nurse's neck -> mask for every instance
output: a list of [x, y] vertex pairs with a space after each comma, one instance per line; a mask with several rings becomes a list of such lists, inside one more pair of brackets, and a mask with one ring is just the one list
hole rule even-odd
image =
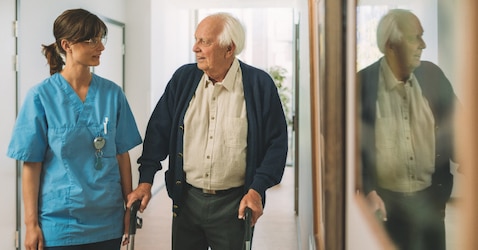
[[89, 69], [90, 68], [77, 69], [79, 68], [73, 68], [65, 66], [65, 67], [61, 72], [61, 74], [69, 84], [76, 93], [83, 103], [85, 101], [88, 91], [89, 87], [91, 83], [92, 75]]

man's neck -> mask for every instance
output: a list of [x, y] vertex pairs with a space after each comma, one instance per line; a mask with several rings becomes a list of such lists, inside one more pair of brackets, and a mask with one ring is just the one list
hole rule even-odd
[[408, 69], [403, 67], [395, 60], [386, 56], [385, 55], [385, 59], [391, 70], [393, 74], [397, 80], [405, 82], [406, 81], [409, 79], [412, 72]]

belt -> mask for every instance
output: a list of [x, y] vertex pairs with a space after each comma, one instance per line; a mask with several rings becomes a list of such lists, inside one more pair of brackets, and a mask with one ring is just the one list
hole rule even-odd
[[429, 195], [430, 195], [431, 192], [429, 191], [432, 191], [431, 187], [429, 187], [422, 190], [411, 192], [397, 192], [388, 190], [381, 188], [377, 188], [377, 192], [380, 194], [378, 195], [383, 194], [387, 195], [390, 197], [401, 197], [405, 198], [410, 197], [408, 198], [421, 197], [425, 197]]
[[220, 190], [216, 190], [200, 188], [195, 187], [188, 183], [187, 185], [190, 189], [194, 189], [194, 190], [202, 192], [203, 194], [216, 195], [221, 195], [229, 193], [239, 189], [242, 189], [243, 187], [244, 186], [229, 188], [231, 189]]

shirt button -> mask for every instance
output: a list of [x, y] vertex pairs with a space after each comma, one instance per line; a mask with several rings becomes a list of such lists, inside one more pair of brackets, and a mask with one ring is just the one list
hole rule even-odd
[[179, 154], [178, 152], [178, 157], [182, 158], [183, 156], [184, 155], [180, 152]]
[[209, 154], [208, 156], [206, 156], [207, 159], [211, 159], [210, 158]]
[[214, 120], [215, 118], [216, 117], [211, 117], [211, 120]]
[[209, 177], [209, 173], [205, 173], [205, 177]]
[[410, 157], [410, 160], [413, 160], [413, 157]]

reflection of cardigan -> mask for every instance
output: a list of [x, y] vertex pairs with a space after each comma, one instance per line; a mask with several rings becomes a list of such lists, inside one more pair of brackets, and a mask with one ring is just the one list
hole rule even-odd
[[[414, 72], [422, 90], [423, 95], [427, 99], [433, 114], [435, 122], [435, 139], [436, 143], [435, 162], [435, 171], [432, 177], [432, 188], [434, 188], [437, 200], [443, 202], [449, 199], [453, 183], [453, 177], [450, 172], [450, 161], [453, 157], [453, 112], [455, 103], [457, 99], [450, 83], [444, 74], [438, 66], [430, 62], [422, 61], [421, 64]], [[361, 92], [361, 108], [360, 112], [361, 120], [361, 146], [362, 168], [363, 186], [365, 194], [376, 188], [375, 155], [375, 133], [374, 129], [376, 117], [376, 105], [378, 88], [380, 65], [380, 59], [378, 61], [362, 70], [358, 74], [358, 79]]]
[[[283, 174], [286, 160], [288, 143], [287, 128], [284, 114], [276, 86], [270, 76], [265, 72], [240, 62], [248, 122], [245, 191], [251, 188], [258, 191], [265, 203], [265, 190], [280, 182]], [[138, 159], [140, 174], [140, 182], [152, 183], [155, 173], [162, 168], [160, 161], [169, 156], [169, 166], [166, 172], [166, 185], [169, 195], [173, 201], [173, 212], [178, 213], [180, 208], [183, 189], [185, 185], [185, 175], [183, 169], [183, 154], [184, 116], [204, 72], [198, 69], [196, 64], [189, 64], [181, 67], [174, 73], [150, 118], [145, 137], [142, 156]]]

